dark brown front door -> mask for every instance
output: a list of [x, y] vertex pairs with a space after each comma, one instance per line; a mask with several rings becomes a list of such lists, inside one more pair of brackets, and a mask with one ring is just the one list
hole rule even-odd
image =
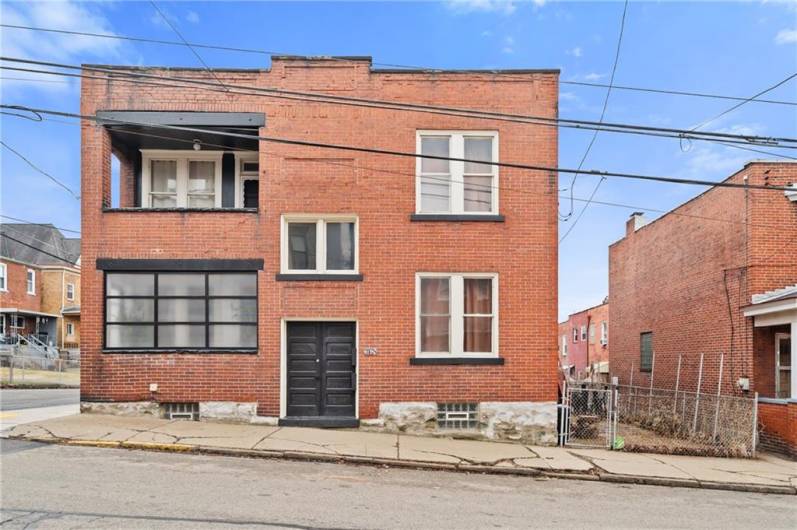
[[355, 373], [356, 361], [355, 338], [355, 322], [288, 322], [287, 327], [287, 418], [355, 418]]

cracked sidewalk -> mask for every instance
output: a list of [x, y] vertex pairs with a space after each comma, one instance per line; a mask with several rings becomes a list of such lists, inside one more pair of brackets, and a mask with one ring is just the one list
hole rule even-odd
[[480, 472], [516, 474], [604, 481], [792, 494], [797, 493], [797, 463], [768, 455], [755, 459], [737, 459], [643, 454], [594, 449], [530, 446], [517, 443], [466, 440], [359, 431], [167, 420], [150, 417], [129, 417], [95, 414], [79, 414], [18, 425], [3, 433], [4, 437], [63, 444], [268, 457], [278, 457]]

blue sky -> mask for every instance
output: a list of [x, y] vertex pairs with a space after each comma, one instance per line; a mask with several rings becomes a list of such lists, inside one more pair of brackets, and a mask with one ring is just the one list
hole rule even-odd
[[[371, 55], [376, 62], [451, 68], [561, 68], [563, 80], [606, 82], [611, 71], [623, 2], [500, 2], [492, 0], [470, 0], [459, 2], [349, 3], [159, 2], [161, 8], [189, 41], [268, 50], [283, 53], [321, 55]], [[615, 84], [698, 91], [747, 97], [797, 71], [797, 2], [630, 2]], [[705, 142], [682, 147], [676, 140], [600, 133], [584, 168], [719, 180], [759, 155]], [[560, 316], [600, 302], [607, 293], [608, 245], [622, 237], [629, 209], [592, 205], [560, 248]], [[175, 36], [148, 2], [3, 2], [0, 8], [3, 23], [174, 40]], [[200, 66], [194, 56], [185, 48], [102, 39], [43, 34], [4, 28], [0, 37], [3, 55], [76, 63]], [[3, 148], [1, 155], [0, 206], [2, 214], [79, 229], [79, 207], [76, 200]], [[36, 123], [2, 115], [0, 122], [3, 140], [52, 175], [79, 190], [79, 129], [60, 123]], [[682, 128], [691, 127], [733, 105], [727, 101], [613, 91], [605, 120]], [[750, 103], [706, 127], [705, 129], [797, 137], [797, 112], [794, 107]], [[666, 210], [701, 192], [704, 188], [610, 179], [601, 186], [596, 199]], [[36, 81], [0, 80], [1, 101], [78, 112], [79, 105], [77, 82], [38, 82], [58, 78], [44, 77]], [[560, 116], [584, 119], [598, 119], [606, 89], [561, 85]], [[560, 130], [560, 166], [576, 167], [591, 137], [591, 131]], [[201, 56], [213, 67], [268, 67], [267, 57], [202, 49]], [[773, 99], [797, 100], [797, 81], [792, 81], [766, 95]], [[574, 192], [577, 197], [588, 197], [597, 181], [580, 176]], [[3, 77], [32, 77], [28, 74], [3, 72]], [[560, 188], [569, 186], [569, 176], [560, 177]], [[573, 220], [559, 224], [563, 234]], [[564, 200], [559, 208], [566, 213], [570, 204]]]

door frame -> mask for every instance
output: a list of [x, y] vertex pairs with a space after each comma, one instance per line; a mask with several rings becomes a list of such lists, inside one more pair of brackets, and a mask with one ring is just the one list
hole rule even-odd
[[359, 345], [359, 323], [358, 319], [351, 317], [283, 317], [280, 322], [280, 405], [279, 418], [284, 419], [287, 415], [287, 324], [290, 322], [352, 322], [355, 327], [355, 418], [359, 419], [359, 370], [360, 366]]
[[[779, 332], [775, 334], [774, 355], [775, 353], [775, 396], [779, 398], [780, 390], [780, 374], [781, 370], [780, 359], [780, 340], [786, 338], [793, 340], [790, 332]], [[794, 359], [791, 359], [791, 364], [789, 368], [790, 371], [794, 369]], [[794, 395], [794, 389], [791, 389], [791, 394]], [[790, 395], [784, 399], [790, 399]]]

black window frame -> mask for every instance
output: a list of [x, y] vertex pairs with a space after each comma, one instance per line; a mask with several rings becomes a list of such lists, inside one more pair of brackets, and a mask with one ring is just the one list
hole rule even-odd
[[[103, 276], [103, 351], [112, 352], [197, 352], [202, 353], [225, 352], [236, 352], [257, 353], [259, 343], [259, 307], [258, 303], [259, 281], [259, 274], [253, 270], [107, 270]], [[108, 322], [108, 299], [135, 299], [152, 300], [154, 321], [149, 322]], [[158, 303], [161, 299], [165, 300], [174, 299], [205, 300], [204, 321], [169, 321], [159, 322], [158, 317]], [[189, 346], [182, 347], [178, 346], [158, 347], [158, 329], [160, 325], [168, 326], [179, 325], [204, 325], [205, 347]], [[210, 301], [215, 299], [232, 300], [255, 300], [255, 320], [251, 322], [210, 321]], [[210, 347], [210, 327], [214, 325], [255, 326], [255, 347]], [[200, 274], [204, 276], [205, 295], [158, 295], [159, 279], [160, 274]], [[255, 291], [253, 296], [237, 295], [210, 295], [209, 275], [228, 275], [231, 274], [251, 274], [255, 276]], [[109, 347], [107, 343], [108, 335], [108, 325], [116, 325], [149, 327], [153, 328], [153, 346], [138, 347], [134, 346]], [[136, 274], [153, 276], [153, 295], [108, 295], [108, 277], [114, 274]]]
[[[653, 331], [640, 332], [640, 372], [648, 373], [652, 372], [653, 364]], [[649, 351], [645, 352], [645, 338], [649, 336]]]

